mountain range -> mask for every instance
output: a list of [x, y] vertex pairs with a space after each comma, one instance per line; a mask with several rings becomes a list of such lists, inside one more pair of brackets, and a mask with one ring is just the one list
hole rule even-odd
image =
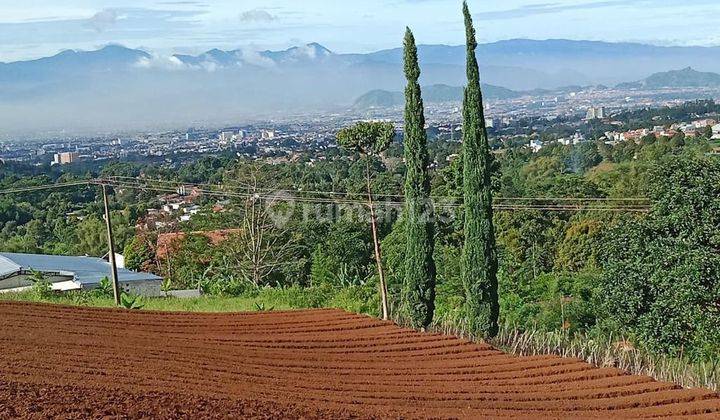
[[[316, 42], [279, 51], [228, 50], [213, 49], [198, 55], [160, 55], [112, 44], [96, 51], [65, 51], [51, 57], [10, 63], [0, 63], [0, 131], [61, 128], [80, 130], [153, 127], [195, 123], [235, 122], [252, 118], [267, 118], [295, 112], [333, 110], [351, 106], [357, 98], [371, 91], [376, 101], [394, 103], [397, 97], [380, 92], [399, 92], [403, 89], [402, 50], [398, 48], [363, 54], [336, 54]], [[507, 89], [499, 94], [572, 85], [612, 85], [640, 80], [639, 88], [655, 86], [655, 79], [642, 79], [649, 74], [668, 71], [690, 65], [706, 73], [720, 71], [720, 48], [692, 47], [663, 47], [640, 44], [558, 40], [510, 40], [480, 45], [478, 50], [483, 82]], [[454, 98], [465, 81], [465, 46], [420, 45], [418, 49], [422, 70], [422, 83], [426, 86], [446, 86], [426, 92], [429, 103], [445, 94]]]

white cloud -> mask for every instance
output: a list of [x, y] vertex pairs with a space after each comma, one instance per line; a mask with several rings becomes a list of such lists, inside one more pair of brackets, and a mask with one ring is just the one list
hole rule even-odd
[[255, 9], [253, 10], [246, 11], [240, 14], [240, 21], [246, 23], [268, 23], [277, 20], [277, 17], [269, 13], [268, 11], [260, 9]]
[[119, 18], [119, 15], [117, 11], [112, 9], [105, 9], [95, 14], [90, 18], [88, 20], [88, 24], [97, 32], [103, 32], [112, 26], [116, 24]]
[[241, 47], [242, 58], [243, 62], [252, 65], [265, 68], [275, 68], [276, 64], [273, 60], [269, 58], [264, 56], [251, 47]]
[[149, 58], [142, 58], [134, 65], [139, 68], [150, 69], [159, 69], [175, 71], [188, 70], [192, 69], [192, 67], [184, 63], [175, 56], [166, 56], [154, 55]]

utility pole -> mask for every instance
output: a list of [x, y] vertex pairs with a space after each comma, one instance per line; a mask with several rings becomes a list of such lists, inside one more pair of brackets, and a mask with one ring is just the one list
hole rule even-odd
[[113, 236], [107, 191], [107, 187], [105, 183], [101, 183], [104, 205], [105, 218], [107, 230], [108, 244], [109, 251], [108, 254], [109, 261], [111, 268], [111, 273], [114, 298], [116, 306], [120, 306], [120, 295], [117, 268], [115, 257]]
[[376, 217], [373, 201], [371, 186], [369, 160], [366, 164], [366, 176], [367, 182], [368, 202], [371, 218], [371, 224], [376, 262], [379, 276], [382, 308], [382, 314], [383, 320], [389, 320], [388, 290], [383, 268], [378, 233]]

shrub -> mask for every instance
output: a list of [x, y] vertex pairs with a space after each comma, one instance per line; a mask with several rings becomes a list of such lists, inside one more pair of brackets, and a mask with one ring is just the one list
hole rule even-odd
[[651, 213], [644, 219], [627, 221], [607, 235], [604, 256], [605, 268], [601, 284], [601, 299], [607, 321], [614, 327], [636, 335], [648, 346], [660, 352], [689, 355], [698, 359], [711, 357], [720, 347], [720, 283], [720, 165], [720, 161], [706, 158], [677, 159], [673, 158], [655, 166], [651, 176], [651, 192], [654, 203]]

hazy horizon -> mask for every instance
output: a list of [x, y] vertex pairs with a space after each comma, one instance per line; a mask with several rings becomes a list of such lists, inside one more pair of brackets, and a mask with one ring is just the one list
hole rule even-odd
[[[465, 82], [465, 37], [460, 0], [374, 0], [346, 3], [312, 0], [293, 2], [286, 0], [68, 0], [61, 6], [50, 0], [0, 5], [0, 132], [102, 130], [173, 126], [193, 122], [237, 121], [310, 112], [351, 111], [356, 99], [372, 90], [400, 91], [405, 82], [400, 49], [406, 25], [413, 29], [418, 45], [423, 85], [442, 84], [461, 87]], [[654, 48], [645, 46], [708, 46], [720, 44], [713, 17], [720, 13], [718, 0], [553, 0], [506, 0], [501, 3], [469, 0], [481, 46], [478, 51], [483, 83], [520, 91], [556, 88], [569, 85], [590, 86], [640, 81], [654, 73], [691, 67], [703, 72], [720, 72], [720, 48], [710, 50], [693, 48]], [[506, 40], [554, 40], [605, 41], [613, 44], [591, 44], [548, 41], [495, 43]], [[38, 61], [27, 60], [50, 57], [67, 50], [86, 51]], [[97, 51], [107, 45], [122, 45], [130, 50], [112, 49]], [[338, 55], [334, 55], [311, 43], [318, 43]], [[631, 42], [638, 45], [615, 45], [619, 42]]]
[[[0, 5], [0, 62], [10, 62], [48, 56], [67, 49], [91, 50], [113, 43], [163, 54], [180, 53], [196, 54], [212, 48], [231, 49], [241, 47], [280, 50], [295, 45], [317, 42], [338, 53], [365, 53], [399, 46], [405, 26], [413, 27], [419, 44], [459, 45], [464, 37], [460, 9], [461, 2], [456, 0], [371, 0], [349, 4], [315, 0], [292, 2], [288, 0], [209, 1], [105, 0], [68, 0], [61, 6], [50, 0], [37, 0], [30, 3]], [[562, 39], [616, 42], [635, 42], [663, 46], [720, 46], [720, 39], [713, 17], [720, 12], [720, 3], [714, 0], [560, 0], [544, 3], [537, 0], [507, 0], [500, 4], [471, 0], [469, 4], [474, 13], [480, 42], [491, 42], [509, 39]]]

